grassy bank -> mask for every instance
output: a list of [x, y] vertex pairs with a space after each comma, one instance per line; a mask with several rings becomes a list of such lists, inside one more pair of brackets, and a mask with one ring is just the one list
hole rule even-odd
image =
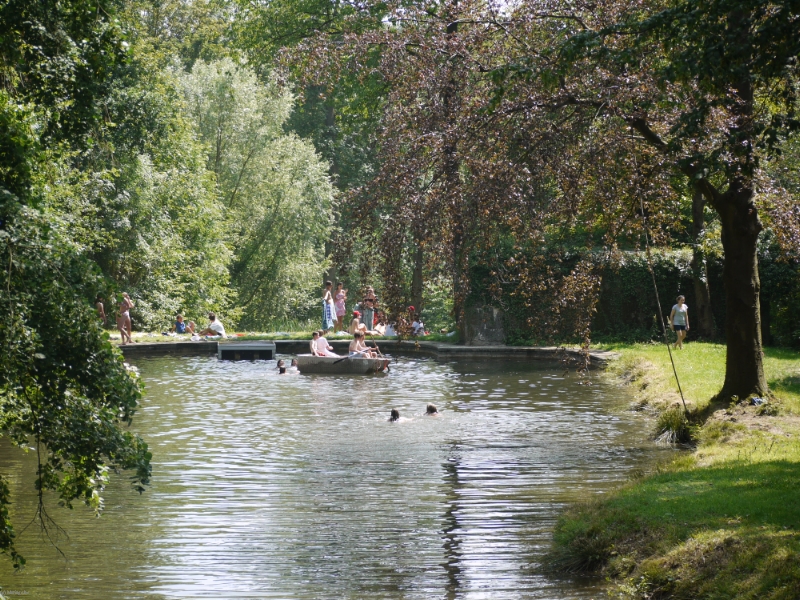
[[[769, 348], [765, 357], [765, 371], [776, 398], [759, 407], [744, 402], [716, 408], [702, 424], [689, 425], [694, 450], [682, 454], [671, 463], [641, 476], [602, 500], [575, 508], [563, 516], [558, 525], [547, 566], [562, 572], [600, 572], [613, 582], [609, 595], [623, 598], [800, 599], [800, 357], [800, 353]], [[608, 346], [623, 356], [607, 375], [635, 388], [637, 406], [657, 410], [662, 428], [675, 402], [680, 402], [667, 352], [663, 346], [641, 345]], [[703, 410], [721, 386], [724, 375], [725, 347], [711, 344], [692, 343], [674, 356], [685, 397], [692, 408]]]
[[[242, 341], [275, 340], [289, 340], [306, 341], [311, 339], [312, 334], [311, 330], [305, 331], [301, 330], [289, 332], [240, 332], [234, 331], [228, 332], [230, 336], [235, 336]], [[190, 341], [192, 337], [188, 334], [173, 336], [167, 336], [160, 333], [144, 332], [133, 332], [133, 338], [135, 342], [156, 343], [169, 343]], [[407, 342], [422, 341], [446, 343], [458, 343], [458, 335], [437, 334], [432, 333], [423, 337], [403, 338]], [[329, 334], [327, 340], [351, 340], [352, 336], [348, 334], [344, 335]], [[118, 331], [107, 330], [112, 343], [117, 344], [121, 342]], [[397, 337], [374, 336], [376, 341], [398, 341]], [[371, 343], [373, 337], [367, 335], [366, 342]]]

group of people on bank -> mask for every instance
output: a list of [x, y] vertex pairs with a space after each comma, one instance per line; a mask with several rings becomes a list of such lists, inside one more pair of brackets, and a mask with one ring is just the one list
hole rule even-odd
[[390, 337], [406, 332], [416, 336], [426, 335], [425, 327], [420, 316], [412, 305], [408, 307], [409, 319], [399, 317], [394, 321], [390, 322], [385, 312], [380, 309], [378, 299], [372, 286], [366, 286], [363, 296], [354, 306], [349, 325], [345, 329], [345, 318], [347, 314], [347, 291], [343, 286], [343, 282], [337, 282], [335, 290], [331, 281], [326, 281], [322, 298], [323, 305], [322, 324], [321, 332], [323, 336], [332, 330], [334, 334], [341, 332], [346, 332], [354, 336], [361, 333], [361, 337], [369, 335], [376, 335]]
[[[177, 314], [173, 325], [169, 332], [162, 332], [166, 335], [185, 334], [191, 334], [193, 339], [202, 337], [217, 338], [226, 338], [225, 328], [214, 312], [208, 312], [209, 325], [200, 331], [194, 321], [185, 321], [181, 314]], [[135, 343], [132, 337], [132, 325], [130, 311], [136, 306], [127, 292], [123, 292], [119, 299], [116, 317], [116, 327], [121, 336], [121, 345]], [[95, 300], [95, 309], [104, 328], [108, 323], [108, 317], [103, 296], [98, 295]]]

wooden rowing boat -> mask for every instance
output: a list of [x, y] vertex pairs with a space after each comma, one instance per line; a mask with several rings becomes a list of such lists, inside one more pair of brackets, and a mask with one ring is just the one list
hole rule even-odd
[[388, 366], [390, 361], [386, 358], [340, 357], [330, 357], [314, 356], [310, 354], [302, 354], [297, 356], [297, 368], [301, 373], [320, 374], [365, 374], [383, 372]]

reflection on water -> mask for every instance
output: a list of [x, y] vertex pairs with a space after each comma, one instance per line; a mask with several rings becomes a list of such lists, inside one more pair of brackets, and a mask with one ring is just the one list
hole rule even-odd
[[[44, 543], [32, 526], [18, 542], [29, 563], [23, 574], [13, 575], [6, 559], [0, 566], [0, 583], [6, 590], [26, 590], [31, 598], [420, 598], [589, 598], [598, 591], [590, 584], [549, 580], [535, 568], [549, 542], [553, 522], [563, 505], [604, 492], [660, 451], [647, 442], [639, 419], [620, 411], [619, 390], [602, 385], [580, 386], [577, 381], [523, 362], [496, 361], [441, 363], [431, 360], [401, 359], [387, 376], [278, 376], [273, 363], [220, 362], [212, 358], [164, 358], [136, 360], [147, 386], [147, 395], [134, 423], [148, 441], [154, 454], [153, 484], [142, 497], [128, 490], [123, 477], [117, 477], [106, 493], [106, 513], [97, 521], [82, 507], [70, 512], [52, 506], [50, 513], [70, 534], [59, 542], [66, 559]], [[30, 521], [34, 508], [31, 480], [33, 457], [0, 447], [0, 471], [11, 474], [15, 523]], [[393, 424], [386, 421], [393, 406], [411, 420]], [[422, 416], [429, 401], [443, 411], [440, 418]]]

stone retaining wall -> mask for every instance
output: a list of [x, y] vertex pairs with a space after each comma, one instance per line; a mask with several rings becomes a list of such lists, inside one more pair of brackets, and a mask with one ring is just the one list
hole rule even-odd
[[[377, 343], [383, 353], [402, 355], [420, 354], [441, 359], [460, 359], [487, 358], [493, 359], [514, 358], [525, 358], [538, 361], [559, 362], [566, 358], [581, 359], [580, 349], [572, 348], [546, 347], [486, 346], [467, 346], [434, 342], [417, 341], [394, 341], [382, 340]], [[199, 341], [197, 342], [169, 342], [129, 344], [120, 348], [126, 358], [174, 355], [178, 356], [201, 355], [217, 355], [218, 344], [227, 342]], [[276, 344], [276, 352], [280, 354], [297, 354], [309, 352], [309, 342], [300, 340], [270, 340]], [[591, 368], [603, 368], [610, 361], [619, 357], [617, 353], [602, 351], [589, 351]], [[350, 340], [335, 340], [328, 340], [337, 353], [346, 354]]]

